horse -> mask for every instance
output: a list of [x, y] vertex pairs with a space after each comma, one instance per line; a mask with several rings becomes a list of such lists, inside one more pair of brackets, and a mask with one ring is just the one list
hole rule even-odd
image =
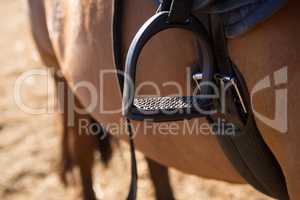
[[[291, 0], [279, 11], [270, 18], [241, 36], [228, 40], [229, 55], [243, 76], [249, 91], [252, 91], [251, 105], [256, 114], [255, 122], [265, 142], [275, 157], [279, 164], [284, 176], [290, 199], [300, 199], [299, 190], [300, 178], [297, 172], [300, 164], [297, 149], [299, 142], [297, 116], [299, 108], [297, 86], [299, 71], [296, 67], [300, 61], [298, 57], [300, 42], [297, 36], [300, 31], [297, 20], [299, 3], [295, 0]], [[53, 1], [28, 0], [32, 7], [39, 7], [32, 12], [37, 16], [45, 16], [47, 23], [43, 22], [43, 27], [38, 27], [38, 18], [33, 24], [33, 32], [39, 51], [43, 57], [62, 71], [64, 78], [83, 106], [93, 117], [97, 121], [109, 129], [111, 124], [125, 122], [120, 110], [122, 97], [115, 73], [113, 53], [113, 41], [111, 25], [113, 20], [113, 14], [114, 2], [101, 0]], [[226, 181], [233, 183], [246, 183], [229, 161], [220, 147], [214, 134], [192, 134], [187, 136], [182, 134], [156, 134], [155, 126], [150, 128], [139, 122], [134, 122], [136, 148], [148, 157], [165, 166], [173, 167], [184, 172], [202, 177]], [[173, 30], [161, 33], [150, 41], [143, 51], [139, 63], [137, 83], [142, 84], [144, 80], [153, 80], [159, 87], [159, 91], [166, 96], [177, 92], [172, 84], [165, 84], [167, 76], [183, 87], [187, 81], [184, 75], [187, 68], [198, 62], [197, 48], [190, 33], [180, 30]], [[139, 28], [157, 9], [155, 2], [143, 0], [128, 0], [124, 5], [123, 19], [122, 44], [125, 53], [129, 47], [132, 39]], [[288, 100], [287, 113], [288, 118], [286, 126], [278, 128], [276, 117], [286, 114], [282, 111], [278, 113], [274, 111], [278, 103], [273, 92], [265, 89], [275, 89], [275, 95], [281, 92], [284, 82], [286, 87]], [[285, 65], [288, 75], [288, 82], [279, 80], [277, 75]], [[183, 133], [186, 122], [176, 121], [177, 133]], [[153, 92], [153, 88], [144, 86], [139, 89], [142, 94], [148, 94]], [[193, 119], [186, 123], [208, 124], [206, 120], [199, 119]], [[126, 139], [124, 134], [115, 134], [121, 139]], [[257, 83], [267, 83], [267, 87], [262, 87]], [[118, 132], [126, 131], [123, 125]], [[96, 100], [91, 96], [96, 92], [97, 96]], [[93, 92], [87, 89], [87, 85], [91, 87]], [[268, 119], [275, 115], [275, 120]], [[183, 89], [183, 93], [187, 93], [187, 89]], [[168, 125], [166, 122], [160, 125]]]
[[[115, 149], [112, 145], [113, 139], [110, 135], [105, 132], [99, 123], [95, 121], [91, 115], [79, 113], [74, 110], [74, 106], [84, 109], [79, 100], [72, 92], [65, 79], [60, 72], [58, 61], [53, 52], [53, 48], [49, 38], [44, 5], [44, 1], [29, 1], [29, 20], [32, 28], [33, 38], [41, 58], [42, 63], [53, 71], [51, 74], [54, 80], [56, 92], [57, 103], [59, 108], [57, 113], [59, 129], [61, 136], [61, 150], [59, 168], [59, 176], [61, 181], [66, 187], [73, 183], [72, 181], [75, 177], [81, 181], [81, 187], [80, 189], [83, 199], [88, 200], [96, 199], [96, 195], [94, 190], [92, 169], [95, 161], [94, 155], [97, 150], [100, 152], [101, 160], [105, 167], [109, 167]], [[156, 199], [175, 199], [169, 179], [169, 173], [166, 167], [149, 158], [145, 157], [146, 162], [149, 170], [149, 174], [154, 186]], [[80, 132], [79, 123], [83, 120], [90, 125], [96, 126], [97, 131], [102, 130], [95, 135], [88, 128], [85, 133]], [[68, 125], [71, 117], [74, 121], [74, 126]], [[79, 167], [79, 178], [73, 169]], [[71, 98], [73, 101], [69, 102]]]

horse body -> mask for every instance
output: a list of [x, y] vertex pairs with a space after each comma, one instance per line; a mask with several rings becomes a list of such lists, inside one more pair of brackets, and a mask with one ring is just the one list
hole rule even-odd
[[[49, 38], [58, 64], [71, 88], [84, 106], [88, 108], [92, 101], [91, 95], [86, 88], [78, 86], [81, 81], [91, 83], [99, 94], [96, 106], [91, 113], [95, 119], [106, 127], [123, 121], [121, 113], [107, 114], [102, 110], [115, 110], [121, 108], [121, 96], [116, 75], [111, 73], [114, 69], [112, 42], [112, 29], [113, 1], [97, 0], [44, 0], [48, 32], [44, 38]], [[288, 66], [288, 102], [288, 134], [282, 134], [257, 120], [259, 128], [265, 140], [278, 160], [284, 172], [291, 199], [300, 199], [300, 194], [297, 189], [300, 184], [300, 178], [297, 172], [300, 166], [298, 150], [300, 136], [296, 134], [299, 127], [297, 120], [297, 112], [300, 107], [297, 89], [299, 72], [297, 68], [300, 62], [298, 55], [300, 45], [300, 41], [297, 37], [300, 33], [297, 20], [299, 16], [297, 9], [300, 4], [296, 1], [290, 1], [288, 5], [266, 22], [244, 36], [229, 41], [230, 55], [244, 76], [250, 92], [257, 82], [284, 66]], [[146, 155], [164, 165], [176, 168], [184, 172], [194, 174], [199, 176], [237, 183], [244, 183], [243, 179], [238, 175], [223, 153], [215, 137], [211, 134], [206, 135], [196, 134], [188, 137], [181, 134], [171, 135], [155, 135], [155, 129], [144, 129], [142, 123], [135, 123], [134, 127], [141, 127], [135, 130], [137, 148]], [[185, 77], [187, 67], [195, 64], [197, 59], [196, 48], [189, 33], [182, 31], [177, 30], [167, 33], [162, 33], [147, 46], [139, 62], [141, 66], [138, 72], [138, 80], [152, 80], [161, 87], [159, 88], [164, 95], [177, 92], [170, 86], [164, 86], [163, 83], [170, 77], [180, 85], [184, 85], [187, 81]], [[123, 46], [127, 49], [135, 33], [145, 20], [152, 16], [156, 9], [154, 2], [143, 0], [128, 0], [125, 4], [123, 31]], [[268, 91], [255, 96], [252, 103], [256, 111], [266, 116], [273, 116], [275, 104], [273, 93]], [[153, 92], [153, 88], [143, 87], [141, 93], [149, 94]], [[178, 132], [184, 132], [184, 122], [176, 122], [179, 127]], [[106, 72], [107, 76], [101, 76], [101, 72]], [[44, 31], [38, 36], [43, 38]], [[190, 124], [200, 120], [191, 120]], [[200, 121], [201, 124], [207, 121]]]
[[[298, 133], [299, 125], [297, 118], [299, 107], [298, 98], [299, 100], [299, 92], [297, 92], [297, 78], [300, 74], [297, 68], [300, 62], [298, 54], [300, 42], [296, 35], [300, 33], [298, 28], [296, 28], [298, 23], [296, 19], [298, 15], [296, 7], [299, 7], [299, 2], [291, 1], [284, 9], [274, 16], [267, 22], [258, 27], [253, 31], [238, 39], [230, 41], [230, 50], [232, 58], [239, 67], [245, 78], [249, 89], [254, 88], [259, 81], [269, 76], [273, 83], [271, 88], [263, 91], [254, 96], [252, 104], [255, 109], [264, 115], [272, 119], [275, 118], [275, 108], [276, 104], [275, 99], [275, 95], [272, 89], [279, 91], [278, 89], [286, 88], [288, 92], [288, 105], [287, 109], [288, 117], [287, 132], [283, 134], [271, 128], [260, 120], [256, 120], [261, 133], [270, 148], [278, 160], [284, 172], [289, 192], [291, 199], [298, 199], [300, 195], [296, 188], [299, 188], [300, 178], [295, 171], [299, 165], [299, 159], [296, 147], [300, 142]], [[288, 67], [288, 84], [276, 84], [274, 78], [273, 73], [283, 67]], [[284, 116], [284, 113], [279, 114]]]

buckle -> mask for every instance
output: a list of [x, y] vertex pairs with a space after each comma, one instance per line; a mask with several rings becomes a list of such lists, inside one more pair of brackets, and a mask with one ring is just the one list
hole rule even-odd
[[219, 81], [222, 86], [223, 89], [224, 87], [224, 85], [229, 83], [233, 86], [234, 90], [236, 93], [238, 97], [240, 103], [242, 107], [244, 113], [246, 114], [248, 113], [245, 102], [244, 101], [242, 97], [242, 95], [240, 91], [236, 81], [233, 77], [223, 76], [219, 74], [216, 74], [214, 78]]

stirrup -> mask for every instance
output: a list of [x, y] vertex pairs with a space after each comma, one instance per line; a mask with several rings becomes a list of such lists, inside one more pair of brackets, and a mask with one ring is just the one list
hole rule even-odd
[[[202, 23], [198, 21], [198, 19], [192, 16], [186, 21], [183, 23], [174, 23], [169, 21], [169, 11], [164, 11], [156, 14], [145, 23], [138, 32], [132, 42], [128, 52], [126, 63], [124, 88], [123, 101], [123, 115], [129, 119], [136, 120], [144, 120], [146, 119], [156, 121], [172, 121], [204, 117], [208, 116], [206, 111], [210, 111], [213, 107], [213, 100], [205, 99], [199, 95], [184, 97], [135, 97], [135, 85], [137, 64], [141, 51], [148, 41], [158, 33], [167, 29], [176, 28], [184, 29], [193, 32], [197, 37], [201, 48], [202, 58], [202, 71], [201, 80], [207, 82], [212, 80], [214, 65], [213, 55], [209, 40], [208, 34]], [[203, 90], [201, 87], [201, 95], [209, 94], [209, 89], [203, 86]]]

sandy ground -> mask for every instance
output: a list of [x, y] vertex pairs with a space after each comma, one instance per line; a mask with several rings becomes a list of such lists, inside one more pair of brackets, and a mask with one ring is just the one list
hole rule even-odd
[[[14, 94], [14, 88], [17, 78], [29, 69], [44, 69], [39, 62], [28, 31], [25, 0], [0, 0], [0, 7], [0, 96], [0, 176], [0, 200], [31, 200], [42, 199], [47, 200], [78, 199], [78, 189], [74, 185], [67, 189], [62, 186], [57, 176], [57, 168], [59, 148], [59, 135], [55, 120], [55, 115], [51, 114], [43, 115], [28, 115], [21, 111], [15, 103]], [[171, 178], [177, 199], [207, 200], [226, 199], [257, 199], [264, 200], [268, 199], [248, 186], [231, 185], [226, 183], [210, 180], [206, 180], [186, 175], [171, 169]], [[102, 199], [110, 199], [114, 200], [125, 199], [128, 188], [129, 178], [128, 150], [116, 152], [109, 169], [105, 169], [99, 162], [95, 167], [95, 186], [98, 196]], [[21, 96], [26, 104], [36, 108], [43, 108], [47, 103], [47, 97], [53, 96], [53, 92], [47, 93], [46, 77], [27, 80], [22, 86]], [[153, 200], [153, 188], [148, 177], [147, 167], [141, 155], [139, 155], [139, 168], [140, 174], [139, 199], [148, 200]]]

